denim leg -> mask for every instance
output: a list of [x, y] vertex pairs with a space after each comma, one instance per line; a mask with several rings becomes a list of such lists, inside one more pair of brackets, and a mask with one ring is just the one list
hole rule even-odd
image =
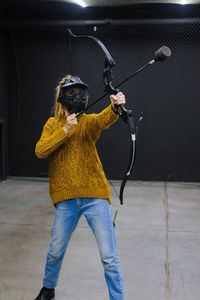
[[43, 285], [47, 288], [54, 288], [57, 284], [58, 279], [64, 255], [69, 241], [72, 233], [75, 229], [79, 220], [80, 216], [80, 211], [77, 205], [76, 198], [71, 200], [65, 200], [57, 203], [56, 208], [54, 219], [54, 223], [52, 227], [50, 244], [47, 255], [46, 261], [45, 272], [43, 281]]
[[105, 278], [109, 291], [110, 300], [124, 300], [124, 287], [122, 274], [119, 260], [115, 234], [113, 226], [112, 217], [112, 207], [106, 199], [87, 199], [87, 198], [83, 201], [84, 205], [82, 207], [81, 211], [85, 216], [88, 223], [95, 236], [99, 250], [102, 263], [104, 268], [104, 272]]

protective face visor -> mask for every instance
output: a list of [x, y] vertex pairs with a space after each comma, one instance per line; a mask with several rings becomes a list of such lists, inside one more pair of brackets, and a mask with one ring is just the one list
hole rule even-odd
[[57, 101], [64, 105], [70, 113], [77, 113], [85, 110], [88, 104], [89, 95], [88, 92], [88, 85], [82, 82], [80, 78], [77, 76], [73, 76], [70, 78], [66, 79], [61, 88], [58, 100]]

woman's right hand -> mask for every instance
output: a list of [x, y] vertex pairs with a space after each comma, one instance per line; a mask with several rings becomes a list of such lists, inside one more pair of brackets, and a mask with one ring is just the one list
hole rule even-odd
[[67, 133], [71, 130], [73, 126], [77, 124], [77, 119], [75, 113], [73, 114], [69, 114], [71, 115], [66, 116], [66, 123], [64, 127], [63, 128], [65, 132], [66, 133]]

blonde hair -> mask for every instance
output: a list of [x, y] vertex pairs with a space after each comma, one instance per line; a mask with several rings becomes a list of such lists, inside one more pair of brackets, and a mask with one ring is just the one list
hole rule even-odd
[[65, 115], [65, 113], [63, 105], [59, 102], [57, 102], [60, 92], [61, 88], [63, 84], [67, 78], [71, 78], [73, 76], [69, 75], [67, 75], [63, 77], [60, 81], [56, 89], [55, 101], [54, 112], [54, 116], [58, 118], [63, 118]]

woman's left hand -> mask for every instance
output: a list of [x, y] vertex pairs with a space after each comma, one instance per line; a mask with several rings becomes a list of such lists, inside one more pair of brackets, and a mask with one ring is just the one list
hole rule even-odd
[[113, 109], [115, 110], [115, 105], [124, 105], [126, 103], [125, 96], [122, 92], [117, 93], [119, 94], [114, 95], [110, 95], [110, 98]]

